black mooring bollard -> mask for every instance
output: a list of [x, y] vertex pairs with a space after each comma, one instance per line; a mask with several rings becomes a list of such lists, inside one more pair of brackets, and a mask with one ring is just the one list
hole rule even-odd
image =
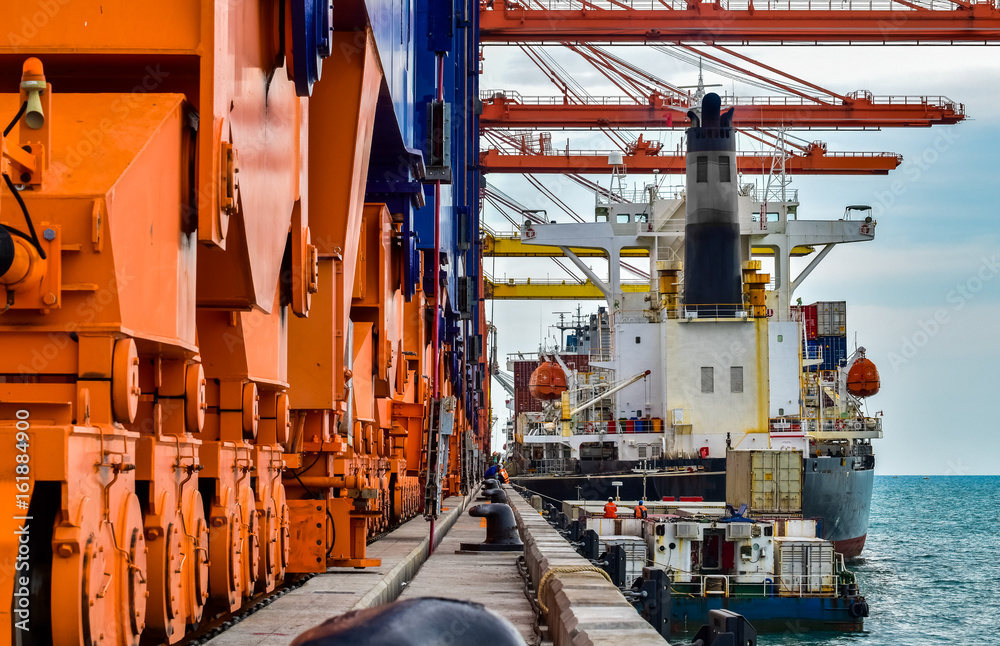
[[491, 503], [498, 503], [505, 504], [508, 502], [505, 491], [499, 488], [494, 488], [492, 489], [485, 489], [481, 492], [483, 496], [487, 497]]
[[468, 514], [473, 517], [486, 518], [487, 532], [486, 540], [482, 543], [460, 543], [460, 549], [466, 551], [521, 551], [524, 547], [520, 539], [513, 512], [510, 506], [506, 504], [491, 503], [476, 505], [470, 508]]
[[481, 491], [480, 489], [478, 500], [485, 500], [489, 498], [487, 493], [488, 491], [501, 488], [500, 487], [498, 480], [491, 478], [487, 478], [482, 481]]

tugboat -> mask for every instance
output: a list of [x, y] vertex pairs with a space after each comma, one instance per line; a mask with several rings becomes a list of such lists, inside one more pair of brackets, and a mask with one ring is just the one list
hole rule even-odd
[[[794, 471], [782, 477], [800, 482], [801, 513], [817, 520], [821, 537], [848, 559], [861, 554], [867, 531], [875, 462], [871, 441], [882, 437], [882, 418], [867, 415], [862, 400], [878, 393], [878, 371], [861, 349], [848, 353], [846, 303], [836, 300], [805, 305], [793, 300], [795, 290], [837, 244], [874, 240], [876, 225], [869, 206], [851, 205], [839, 221], [799, 220], [797, 194], [782, 182], [777, 188], [738, 183], [731, 111], [721, 112], [719, 96], [709, 93], [687, 132], [687, 185], [672, 190], [653, 183], [637, 195], [598, 200], [594, 222], [566, 224], [527, 222], [520, 233], [523, 244], [555, 246], [601, 290], [607, 302], [596, 313], [559, 326], [568, 332], [560, 346], [510, 358], [507, 365], [513, 376], [495, 372], [513, 395], [514, 423], [508, 442], [513, 480], [535, 492], [561, 500], [606, 498], [615, 480], [626, 498], [692, 496], [738, 504], [751, 500], [726, 500], [727, 465], [738, 452], [788, 452], [796, 456]], [[647, 249], [650, 260], [650, 282], [636, 285], [621, 281], [620, 260], [623, 248]], [[609, 279], [603, 281], [574, 253], [573, 248], [602, 249], [609, 260]], [[813, 257], [798, 276], [791, 275], [791, 257]], [[764, 260], [773, 264], [774, 277], [762, 271]]]
[[[624, 562], [624, 589], [636, 592], [637, 610], [649, 600], [641, 594], [647, 579], [668, 587], [658, 602], [667, 607], [662, 611], [667, 623], [662, 629], [663, 636], [691, 633], [703, 623], [712, 609], [725, 609], [743, 615], [758, 632], [786, 631], [790, 624], [804, 630], [860, 631], [869, 612], [868, 603], [859, 591], [855, 574], [847, 569], [843, 555], [836, 552], [832, 542], [818, 538], [818, 521], [799, 517], [747, 518], [745, 509], [711, 503], [682, 502], [648, 503], [649, 517], [642, 519], [629, 517], [612, 519], [588, 515], [586, 503], [572, 501], [563, 506], [579, 520], [582, 533], [594, 532], [601, 563]], [[619, 501], [616, 506], [623, 516], [630, 516], [638, 501]]]

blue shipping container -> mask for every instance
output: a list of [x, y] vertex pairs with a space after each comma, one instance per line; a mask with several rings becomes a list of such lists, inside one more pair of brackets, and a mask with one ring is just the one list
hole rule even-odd
[[841, 362], [847, 359], [847, 341], [846, 337], [840, 336], [819, 336], [817, 341], [822, 349], [823, 361], [819, 368], [822, 370], [834, 370], [841, 365]]

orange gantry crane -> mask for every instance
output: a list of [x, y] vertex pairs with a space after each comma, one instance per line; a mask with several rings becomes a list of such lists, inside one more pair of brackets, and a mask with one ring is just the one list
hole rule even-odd
[[[688, 46], [670, 47], [654, 45], [651, 49], [691, 63], [706, 64], [717, 72], [772, 92], [766, 96], [727, 96], [722, 100], [726, 106], [735, 108], [734, 123], [743, 128], [866, 128], [926, 126], [957, 123], [965, 119], [964, 106], [942, 96], [878, 96], [863, 90], [841, 94], [783, 71], [732, 49], [719, 46], [696, 48]], [[561, 96], [523, 96], [515, 91], [487, 90], [482, 93], [483, 111], [479, 124], [484, 128], [687, 128], [687, 111], [696, 101], [690, 91], [676, 86], [608, 50], [588, 44], [563, 43], [623, 93], [618, 96], [593, 96], [566, 74], [565, 70], [546, 52], [533, 45], [519, 45], [520, 49], [560, 90]]]
[[[623, 165], [630, 173], [645, 174], [655, 173], [680, 174], [685, 172], [685, 157], [684, 153], [650, 154], [640, 151], [633, 155], [623, 155], [621, 165], [609, 164], [610, 151], [573, 151], [569, 154], [506, 154], [495, 148], [480, 152], [480, 166], [483, 173], [567, 173], [610, 174]], [[804, 153], [789, 154], [784, 160], [784, 170], [787, 174], [806, 175], [869, 175], [886, 174], [900, 165], [903, 156], [889, 152], [829, 152], [820, 144], [814, 144]], [[739, 171], [748, 174], [769, 174], [776, 165], [781, 163], [776, 154], [745, 152], [737, 154]]]
[[[876, 96], [866, 92], [854, 92], [838, 103], [828, 103], [818, 98], [811, 100], [800, 97], [768, 96], [735, 98], [734, 124], [739, 127], [784, 128], [838, 128], [925, 127], [958, 123], [965, 118], [964, 106], [941, 96]], [[485, 91], [482, 96], [483, 108], [480, 123], [482, 128], [686, 128], [689, 124], [687, 103], [675, 97], [652, 92], [641, 102], [621, 96], [583, 97], [578, 101], [552, 96], [524, 96], [512, 91]]]
[[[646, 140], [640, 135], [636, 141], [623, 146], [625, 152], [592, 150], [552, 149], [550, 133], [537, 133], [537, 140], [532, 139], [532, 133], [506, 133], [497, 131], [488, 133], [487, 138], [493, 145], [480, 153], [480, 166], [483, 173], [577, 173], [592, 174], [629, 173], [648, 174], [652, 173], [675, 174], [685, 173], [685, 155], [683, 151], [664, 151], [660, 142]], [[749, 174], [769, 174], [779, 167], [786, 174], [832, 175], [861, 175], [886, 174], [902, 163], [902, 156], [891, 152], [829, 152], [825, 143], [817, 141], [801, 145], [790, 142], [768, 141], [757, 136], [763, 132], [744, 133], [766, 145], [776, 145], [772, 153], [751, 151], [736, 153], [741, 172]]]
[[[479, 156], [483, 172], [561, 173], [612, 173], [617, 168], [637, 173], [677, 173], [685, 171], [682, 150], [666, 153], [658, 142], [635, 140], [619, 131], [632, 128], [685, 128], [689, 123], [687, 110], [696, 100], [696, 94], [676, 86], [605, 49], [589, 44], [565, 42], [560, 45], [578, 54], [623, 94], [595, 98], [543, 48], [525, 43], [518, 47], [556, 86], [562, 96], [524, 97], [515, 91], [489, 90], [482, 93], [481, 129], [491, 146]], [[885, 174], [899, 166], [902, 157], [893, 153], [830, 152], [821, 141], [792, 146], [767, 130], [873, 128], [954, 124], [966, 119], [964, 106], [941, 96], [876, 96], [867, 90], [848, 93], [834, 92], [725, 47], [695, 48], [684, 45], [675, 48], [655, 45], [651, 48], [687, 62], [706, 63], [719, 73], [780, 94], [754, 97], [726, 96], [722, 101], [735, 109], [735, 122], [743, 134], [765, 145], [765, 153], [744, 153], [738, 158], [742, 172], [768, 174], [778, 169], [787, 174]], [[620, 163], [611, 163], [608, 152], [586, 151], [553, 150], [550, 134], [531, 132], [538, 128], [599, 129], [609, 136], [625, 154]], [[699, 73], [699, 93], [704, 89]]]
[[745, 0], [702, 2], [695, 0], [509, 0], [502, 3], [487, 0], [480, 14], [480, 36], [483, 43], [540, 42], [559, 43], [568, 41], [616, 43], [825, 44], [949, 43], [982, 44], [1000, 41], [1000, 14], [993, 0], [948, 0], [934, 4], [920, 0], [839, 0], [799, 2], [788, 0]]

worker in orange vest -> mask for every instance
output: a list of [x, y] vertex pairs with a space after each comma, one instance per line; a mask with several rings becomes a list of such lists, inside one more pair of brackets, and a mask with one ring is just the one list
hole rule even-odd
[[604, 518], [610, 518], [612, 519], [617, 518], [617, 508], [612, 498], [608, 497], [608, 501], [604, 507]]
[[509, 483], [509, 476], [506, 470], [502, 464], [500, 464], [497, 471], [496, 475], [499, 480], [501, 484], [505, 484]]
[[635, 518], [643, 519], [647, 518], [648, 514], [648, 510], [644, 505], [642, 500], [638, 500], [638, 505], [634, 508], [634, 512]]

